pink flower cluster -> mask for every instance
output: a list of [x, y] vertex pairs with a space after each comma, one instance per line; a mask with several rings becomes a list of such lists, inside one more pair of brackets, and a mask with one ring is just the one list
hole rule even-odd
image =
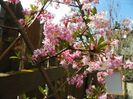
[[97, 75], [97, 79], [99, 83], [104, 84], [105, 82], [105, 77], [109, 75], [108, 74], [107, 72], [98, 72]]
[[[72, 53], [71, 50], [68, 50], [64, 51], [61, 55], [61, 59], [62, 57], [60, 64], [63, 65], [64, 68], [67, 68], [69, 66], [67, 65], [73, 64], [76, 62], [74, 60], [79, 57], [80, 57], [81, 53], [82, 52], [78, 51]], [[74, 67], [77, 68], [79, 67], [75, 67], [78, 65], [74, 64], [77, 65]]]
[[94, 15], [95, 16], [90, 16], [90, 20], [92, 21], [88, 24], [90, 27], [95, 27], [96, 29], [105, 28], [109, 26], [109, 20], [105, 18], [103, 17], [105, 17], [105, 13], [103, 12], [101, 12]]
[[124, 66], [125, 69], [133, 69], [133, 62], [132, 62], [129, 60], [127, 60]]
[[123, 57], [113, 56], [107, 60], [106, 63], [107, 64], [109, 68], [114, 69], [116, 69], [122, 66], [123, 65], [122, 58]]
[[68, 84], [72, 85], [76, 85], [77, 88], [81, 87], [83, 85], [83, 81], [84, 77], [82, 74], [76, 74], [76, 75], [70, 78], [67, 78]]
[[19, 0], [8, 0], [8, 2], [13, 4], [17, 4], [21, 1]]
[[101, 62], [97, 61], [92, 62], [91, 60], [88, 65], [90, 66], [86, 69], [89, 73], [90, 72], [96, 71], [101, 69]]
[[[36, 59], [49, 56], [53, 56], [64, 48], [65, 48], [69, 46], [74, 49], [70, 49], [66, 50], [59, 55], [57, 59], [59, 60], [61, 65], [65, 68], [67, 69], [69, 65], [70, 66], [71, 66], [76, 70], [82, 69], [82, 67], [86, 67], [82, 73], [84, 74], [77, 74], [69, 78], [67, 78], [68, 84], [74, 85], [78, 88], [82, 86], [84, 78], [89, 73], [93, 73], [91, 72], [97, 71], [97, 80], [98, 80], [100, 84], [105, 84], [105, 77], [112, 74], [114, 69], [118, 69], [119, 67], [124, 66], [124, 68], [133, 69], [133, 62], [129, 61], [128, 61], [124, 64], [122, 61], [122, 57], [121, 57], [114, 55], [112, 49], [118, 45], [119, 41], [118, 40], [114, 40], [111, 38], [112, 32], [108, 29], [109, 23], [108, 19], [105, 18], [105, 13], [103, 12], [94, 14], [90, 14], [92, 6], [100, 1], [98, 0], [79, 0], [82, 5], [81, 11], [85, 12], [85, 16], [83, 17], [88, 18], [89, 22], [88, 23], [89, 29], [88, 29], [83, 33], [82, 33], [86, 27], [85, 23], [81, 14], [77, 13], [77, 11], [75, 11], [73, 15], [68, 16], [64, 18], [60, 21], [60, 24], [55, 24], [51, 21], [55, 18], [52, 14], [47, 11], [41, 12], [41, 13], [38, 17], [39, 21], [43, 21], [43, 37], [44, 37], [41, 48], [34, 51], [33, 56], [32, 55], [33, 60], [38, 60]], [[76, 1], [72, 0], [59, 0], [60, 2], [64, 1], [64, 3], [69, 4]], [[92, 94], [90, 93], [94, 88], [91, 86], [89, 86], [88, 90], [87, 88], [87, 93]], [[106, 94], [102, 94], [98, 99], [106, 99]], [[24, 11], [25, 15], [29, 15], [30, 14], [26, 10]], [[125, 20], [124, 24], [128, 24], [128, 20]], [[103, 46], [106, 41], [108, 46]], [[102, 35], [105, 38], [98, 39]], [[99, 70], [103, 70], [104, 67], [104, 73]], [[86, 15], [86, 10], [87, 12], [88, 10], [87, 15]], [[20, 20], [22, 24], [22, 22], [24, 21]], [[100, 39], [102, 41], [99, 43]], [[92, 33], [92, 37], [91, 39], [91, 35]], [[101, 48], [104, 47], [103, 49]]]
[[47, 55], [47, 53], [44, 49], [40, 48], [42, 49], [38, 49], [34, 50], [32, 57], [33, 60], [37, 60], [38, 58], [43, 57]]
[[74, 15], [70, 17], [66, 17], [61, 20], [61, 21], [64, 25], [66, 27], [70, 30], [72, 31], [70, 32], [72, 32], [78, 29], [82, 29], [85, 25], [83, 21], [83, 18], [80, 16]]
[[89, 96], [91, 96], [93, 93], [93, 89], [95, 89], [95, 85], [91, 85], [91, 83], [86, 90], [86, 94]]
[[123, 26], [129, 26], [129, 25], [131, 22], [131, 20], [130, 20], [127, 18], [123, 20], [122, 23]]
[[44, 40], [46, 41], [42, 43], [44, 44], [42, 48], [35, 50], [34, 51], [32, 57], [33, 60], [37, 60], [39, 58], [44, 57], [48, 55], [55, 55], [56, 51], [55, 49], [55, 45], [52, 45], [49, 40], [49, 39], [46, 40]]
[[26, 15], [30, 15], [31, 13], [32, 12], [28, 9], [23, 9], [22, 13], [26, 16]]
[[107, 96], [107, 94], [105, 93], [101, 95], [97, 98], [100, 99], [108, 99]]
[[84, 66], [87, 65], [89, 65], [90, 57], [87, 55], [83, 55], [82, 58], [82, 62]]
[[112, 75], [113, 73], [113, 69], [107, 69], [106, 71], [100, 72], [97, 73], [97, 79], [99, 83], [104, 84], [105, 84], [105, 77], [109, 75]]
[[96, 4], [99, 3], [99, 0], [81, 0], [79, 1], [83, 4], [92, 3]]
[[[63, 40], [70, 43], [70, 45], [73, 41], [73, 37], [69, 30], [66, 28], [59, 25], [57, 25], [50, 23], [46, 22], [44, 26], [44, 30], [43, 35], [44, 33], [44, 39], [42, 43], [43, 43], [43, 46], [40, 51], [44, 51], [45, 51], [45, 55], [54, 55], [56, 52], [56, 47], [59, 46], [59, 42], [62, 40]], [[38, 49], [36, 53], [36, 50], [33, 55], [34, 59], [38, 57], [36, 56], [43, 56], [41, 55], [36, 55], [39, 54], [40, 52], [38, 53]]]
[[54, 19], [54, 15], [49, 12], [45, 10], [46, 11], [44, 11], [36, 18], [39, 20], [41, 21], [39, 22], [48, 22]]
[[[44, 27], [44, 32], [43, 33], [45, 37], [45, 39], [49, 39], [50, 40], [50, 44], [51, 42], [54, 46], [55, 45], [59, 43], [59, 40], [64, 40], [70, 43], [73, 42], [73, 37], [69, 30], [66, 28], [59, 25], [55, 25], [51, 23], [46, 23]], [[45, 40], [44, 41], [45, 43]]]

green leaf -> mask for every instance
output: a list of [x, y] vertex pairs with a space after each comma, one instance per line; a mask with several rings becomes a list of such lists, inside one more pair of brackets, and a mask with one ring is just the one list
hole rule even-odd
[[39, 91], [44, 95], [45, 94], [44, 91], [43, 87], [39, 86], [38, 87]]
[[101, 36], [98, 42], [98, 46], [99, 45], [103, 42], [105, 41], [103, 36]]
[[68, 42], [64, 40], [62, 40], [60, 39], [59, 43], [59, 47], [58, 45], [57, 48], [59, 51], [69, 46], [69, 42]]
[[11, 56], [10, 59], [20, 59], [16, 56]]
[[25, 16], [25, 19], [26, 23], [30, 21], [33, 17], [34, 16]]
[[98, 46], [99, 49], [102, 50], [106, 48], [107, 44], [107, 42], [103, 41], [105, 42], [100, 43]]
[[31, 3], [30, 7], [32, 11], [36, 11], [38, 7], [32, 4]]
[[95, 43], [95, 41], [91, 33], [88, 33], [88, 35], [90, 39], [90, 43]]
[[79, 33], [82, 31], [78, 29], [79, 30], [77, 30], [73, 32], [73, 36], [74, 38], [79, 37]]
[[92, 15], [94, 15], [98, 12], [97, 11], [96, 7], [94, 7], [91, 9]]
[[40, 2], [42, 5], [46, 4], [46, 0], [40, 0]]

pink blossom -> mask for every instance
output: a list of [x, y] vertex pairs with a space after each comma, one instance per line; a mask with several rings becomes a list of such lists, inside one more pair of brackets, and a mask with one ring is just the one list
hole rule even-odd
[[128, 26], [131, 22], [130, 20], [126, 18], [126, 19], [123, 20], [122, 23], [124, 26]]
[[104, 84], [105, 82], [105, 77], [109, 75], [108, 74], [107, 72], [98, 72], [97, 74], [97, 78], [98, 82], [101, 82], [99, 83]]
[[101, 34], [99, 35], [104, 36], [106, 32], [104, 29], [99, 29], [97, 32], [97, 34]]
[[133, 69], [133, 62], [132, 62], [129, 60], [127, 60], [125, 66], [124, 64], [124, 68], [126, 68]]
[[68, 68], [68, 64], [65, 60], [61, 60], [60, 63], [66, 70]]
[[59, 26], [61, 25], [57, 25], [50, 23], [46, 23], [44, 27], [44, 33], [43, 33], [45, 37], [46, 38], [50, 40], [50, 43], [54, 44], [52, 45], [57, 45], [59, 41], [59, 39], [62, 40], [64, 40], [70, 43], [74, 42], [73, 41], [73, 37], [69, 30], [65, 27]]
[[[75, 63], [74, 60], [79, 57], [80, 57], [81, 53], [82, 52], [78, 51], [72, 53], [71, 50], [68, 50], [64, 51], [61, 55], [62, 59], [66, 61], [68, 63], [66, 64], [71, 64]], [[76, 63], [75, 66], [77, 65]]]
[[77, 58], [81, 56], [81, 51], [77, 51], [73, 53], [72, 56], [73, 58]]
[[26, 23], [24, 19], [19, 19], [18, 21], [23, 27]]
[[79, 1], [83, 4], [90, 3], [94, 3], [95, 4], [99, 3], [99, 0], [81, 0]]
[[75, 42], [73, 46], [75, 48], [73, 49], [78, 49], [82, 48], [82, 42]]
[[37, 60], [38, 58], [43, 57], [47, 55], [47, 52], [43, 49], [38, 49], [34, 50], [32, 57], [33, 60]]
[[13, 4], [17, 4], [21, 1], [19, 0], [9, 0], [7, 1]]
[[119, 56], [113, 56], [107, 60], [107, 64], [109, 67], [110, 68], [115, 69], [123, 65], [122, 58], [121, 56], [117, 57]]
[[72, 68], [77, 69], [79, 68], [78, 63], [74, 62], [73, 61]]
[[64, 26], [65, 24], [66, 28], [69, 21], [67, 18], [63, 18], [65, 19], [62, 19]]
[[92, 71], [95, 71], [100, 69], [101, 67], [101, 62], [99, 61], [94, 61], [92, 62], [93, 61], [89, 62], [89, 66]]
[[99, 0], [93, 0], [94, 4], [98, 4], [99, 2]]
[[70, 78], [67, 78], [68, 84], [72, 85], [76, 85], [77, 88], [81, 87], [83, 84], [83, 80], [84, 76], [81, 74], [76, 74], [76, 75]]
[[54, 43], [49, 40], [50, 39], [45, 38], [43, 42], [42, 41], [43, 45], [43, 49], [48, 53], [52, 55], [53, 55], [57, 52], [56, 51]]
[[85, 65], [89, 65], [90, 57], [86, 55], [84, 55], [82, 61], [84, 66]]
[[119, 42], [119, 40], [113, 40], [111, 43], [111, 45], [116, 46], [118, 46]]
[[29, 9], [23, 9], [22, 13], [25, 15], [30, 15], [31, 13]]
[[91, 4], [90, 3], [86, 3], [88, 4], [84, 4], [82, 7], [82, 10], [90, 10], [91, 8]]
[[90, 46], [90, 50], [93, 50], [95, 46], [93, 43], [90, 43], [89, 48]]
[[33, 59], [40, 58], [38, 57], [43, 57], [47, 55], [53, 55], [51, 56], [55, 55], [56, 51], [55, 46], [53, 43], [53, 42], [50, 41], [50, 39], [45, 38], [42, 43], [43, 43], [43, 46], [39, 49], [35, 50], [33, 54]]
[[108, 75], [112, 75], [113, 73], [113, 69], [107, 69], [107, 73]]
[[93, 94], [93, 89], [96, 87], [93, 85], [89, 85], [87, 89], [86, 90], [86, 94], [89, 96]]
[[107, 94], [106, 93], [101, 95], [97, 98], [100, 99], [107, 99]]
[[68, 63], [72, 63], [74, 61], [74, 57], [72, 55], [70, 50], [68, 50], [64, 51], [61, 55], [63, 59], [64, 58]]
[[98, 82], [102, 84], [105, 84], [105, 79], [104, 78], [100, 76], [100, 77], [97, 78]]
[[64, 27], [65, 28], [61, 28], [61, 32], [59, 38], [63, 40], [68, 41], [70, 43], [74, 42], [73, 41], [73, 37], [69, 30], [68, 29]]
[[45, 21], [43, 22], [48, 22], [53, 20], [54, 19], [54, 15], [47, 11], [45, 11], [43, 12], [36, 18], [42, 22]]
[[90, 19], [91, 21], [88, 25], [91, 27], [95, 27], [96, 29], [105, 28], [109, 26], [109, 20], [105, 18], [104, 19], [105, 14], [106, 13], [103, 12], [95, 14], [95, 16], [91, 16]]
[[71, 0], [65, 0], [63, 1], [67, 4], [69, 4], [73, 1]]

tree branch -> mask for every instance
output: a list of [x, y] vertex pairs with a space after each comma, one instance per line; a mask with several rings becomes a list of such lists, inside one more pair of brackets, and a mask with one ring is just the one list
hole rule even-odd
[[72, 4], [67, 4], [63, 2], [57, 1], [51, 1], [53, 2], [65, 5], [73, 7], [79, 7], [79, 6]]
[[0, 56], [0, 59], [1, 61], [3, 57], [13, 48], [15, 44], [21, 37], [22, 36], [18, 36], [10, 45]]
[[7, 29], [17, 30], [18, 31], [20, 29], [13, 27], [7, 26], [0, 24], [0, 27]]

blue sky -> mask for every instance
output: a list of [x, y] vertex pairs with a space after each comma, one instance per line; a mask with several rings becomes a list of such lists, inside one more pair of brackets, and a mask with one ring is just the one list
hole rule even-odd
[[114, 18], [119, 21], [120, 20], [124, 18], [129, 18], [133, 19], [133, 0], [100, 0], [100, 4], [98, 5], [96, 6], [98, 6], [98, 10], [102, 11], [101, 10], [109, 11], [110, 5], [112, 4], [113, 5], [113, 9], [114, 13], [117, 13], [113, 15], [116, 16]]

